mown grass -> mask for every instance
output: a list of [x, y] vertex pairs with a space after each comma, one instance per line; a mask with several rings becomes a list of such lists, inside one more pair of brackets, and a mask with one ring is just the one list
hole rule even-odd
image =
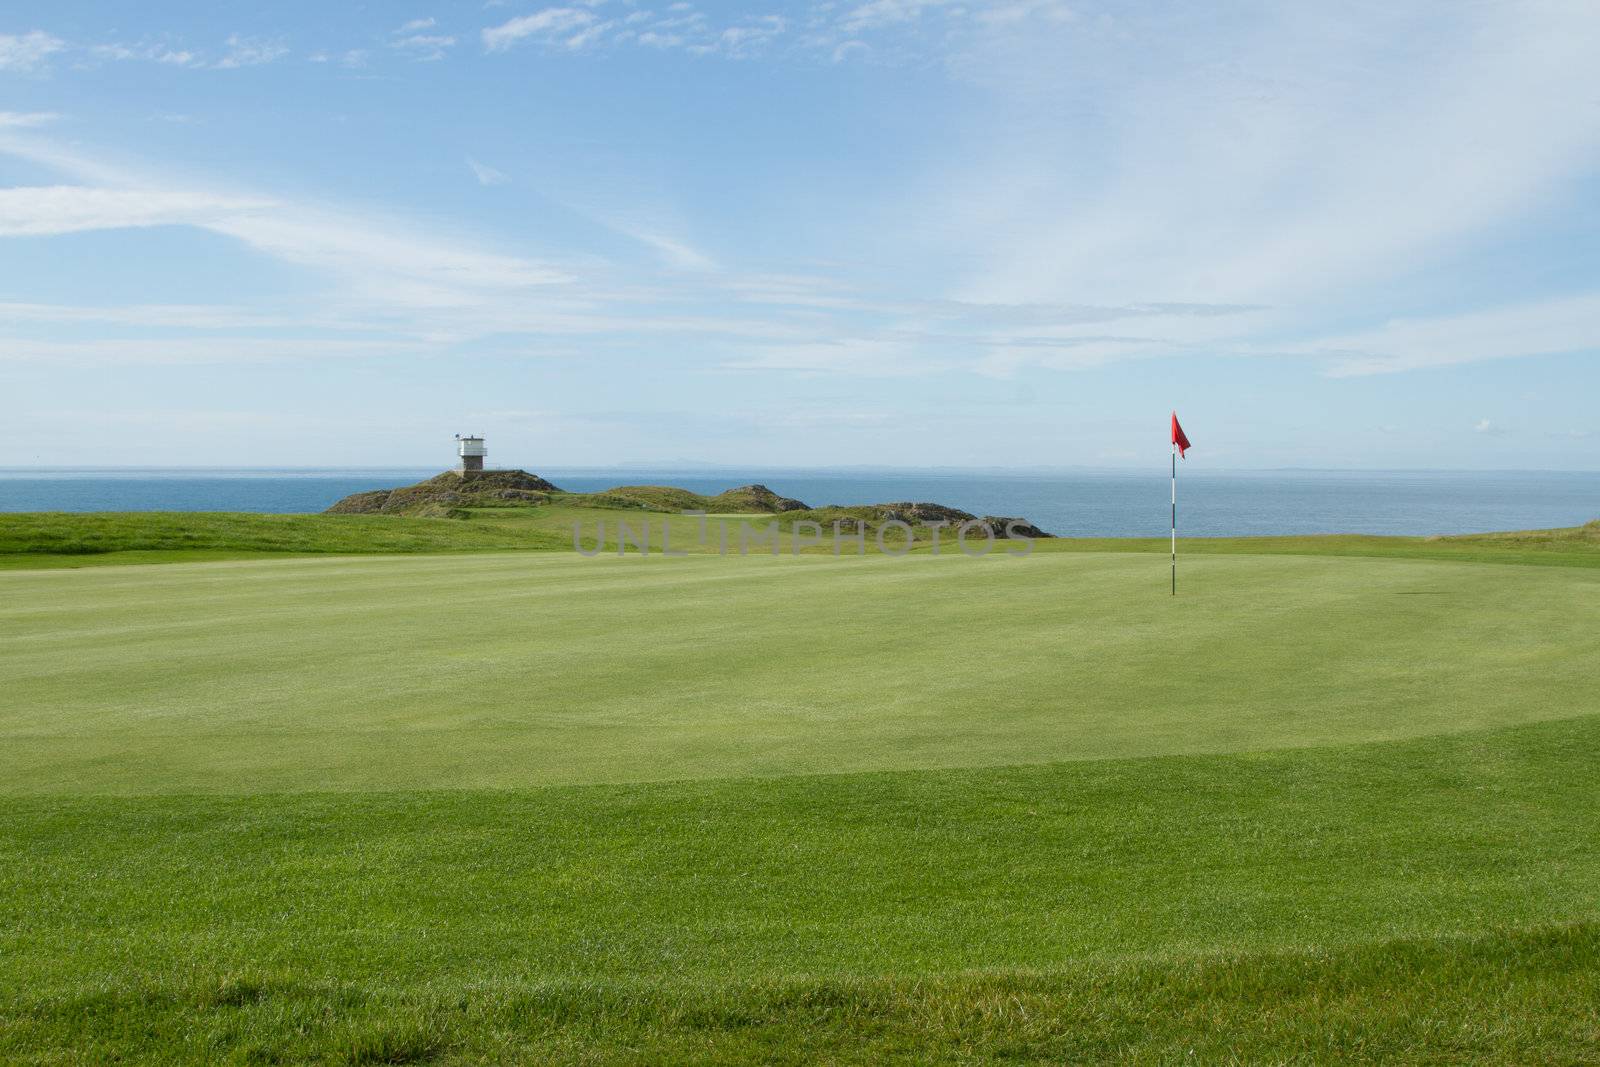
[[[1164, 556], [1039, 542], [1027, 558], [910, 557], [586, 558], [569, 551], [263, 560], [0, 574], [0, 1019], [0, 1062], [354, 1063], [1594, 1062], [1600, 1043], [1600, 753], [1600, 584], [1586, 532], [1437, 542], [1298, 539], [1253, 555], [1191, 553], [1180, 597], [1167, 597]], [[560, 508], [461, 521], [336, 517], [525, 538], [550, 531]]]
[[1426, 1052], [1439, 1061], [1491, 1056], [1581, 1062], [1596, 1040], [1600, 791], [1594, 790], [1600, 723], [1595, 717], [1445, 738], [1293, 752], [986, 769], [511, 791], [279, 796], [13, 799], [1, 817], [0, 1054], [78, 1047], [158, 1059], [373, 1059], [382, 1048], [418, 1059], [780, 1060], [1163, 1059], [1192, 1048], [1209, 1057], [1380, 1059]]
[[501, 786], [994, 764], [1324, 744], [1471, 729], [1595, 711], [1594, 664], [1600, 661], [1600, 575], [1591, 570], [1387, 560], [1206, 556], [1187, 563], [1182, 596], [1170, 598], [1160, 556], [1039, 552], [1027, 557], [625, 557], [547, 553], [286, 560], [0, 574], [0, 666], [9, 699], [0, 705], [0, 792], [287, 790]]
[[[1445, 560], [1449, 561], [1591, 567], [1600, 566], [1600, 519], [1580, 527], [1479, 534], [1420, 537], [1398, 537], [1349, 534], [1234, 538], [1181, 538], [1179, 551], [1183, 556], [1213, 554], [1287, 555]], [[1035, 549], [1048, 552], [1099, 551], [1168, 552], [1169, 540], [1158, 538], [1076, 538], [1034, 542]]]

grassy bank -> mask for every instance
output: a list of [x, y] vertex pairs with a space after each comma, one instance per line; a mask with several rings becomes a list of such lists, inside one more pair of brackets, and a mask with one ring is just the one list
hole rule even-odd
[[1307, 951], [1176, 958], [1020, 974], [971, 974], [924, 979], [815, 979], [704, 986], [675, 983], [479, 983], [460, 989], [397, 989], [260, 974], [203, 975], [190, 981], [137, 984], [76, 998], [36, 998], [23, 1002], [0, 1049], [74, 1048], [82, 1060], [185, 1062], [703, 1064], [1183, 1062], [1314, 1063], [1587, 1063], [1600, 1036], [1594, 957], [1600, 938], [1591, 924]]
[[1195, 1050], [1207, 1058], [1492, 1058], [1580, 1061], [1600, 1035], [1595, 772], [1600, 722], [1593, 718], [1402, 743], [1277, 753], [967, 770], [514, 791], [281, 796], [13, 799], [2, 818], [0, 1052], [9, 1058], [66, 1046], [155, 1059], [525, 1059], [643, 1062], [671, 1059], [871, 1062], [1080, 1057], [1153, 1061]]
[[113, 512], [91, 513], [40, 512], [36, 513], [0, 513], [0, 569], [258, 558], [264, 556], [482, 551], [498, 551], [561, 547], [562, 541], [539, 523], [520, 526], [379, 515], [317, 515], [204, 512]]

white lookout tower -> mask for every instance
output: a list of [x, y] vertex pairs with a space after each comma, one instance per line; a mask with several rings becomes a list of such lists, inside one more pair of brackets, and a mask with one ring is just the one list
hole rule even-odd
[[460, 461], [456, 471], [463, 473], [484, 470], [484, 459], [487, 453], [483, 436], [463, 436], [457, 433], [458, 451]]

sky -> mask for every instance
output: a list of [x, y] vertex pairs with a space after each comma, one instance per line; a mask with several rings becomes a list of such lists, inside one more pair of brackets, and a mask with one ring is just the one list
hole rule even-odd
[[1600, 5], [1588, 0], [1102, 2], [874, 0], [752, 6], [661, 0], [222, 4], [9, 0], [0, 14], [0, 465], [449, 466], [455, 432], [486, 435], [493, 467], [704, 463], [758, 467], [1164, 467], [1172, 408], [1195, 444], [1187, 462], [1217, 467], [1600, 469]]

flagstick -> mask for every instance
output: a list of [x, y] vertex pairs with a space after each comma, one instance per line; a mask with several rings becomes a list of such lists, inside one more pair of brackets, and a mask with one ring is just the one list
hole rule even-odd
[[1175, 440], [1172, 446], [1172, 487], [1171, 491], [1172, 513], [1171, 552], [1172, 596], [1176, 595], [1176, 469], [1177, 447]]

